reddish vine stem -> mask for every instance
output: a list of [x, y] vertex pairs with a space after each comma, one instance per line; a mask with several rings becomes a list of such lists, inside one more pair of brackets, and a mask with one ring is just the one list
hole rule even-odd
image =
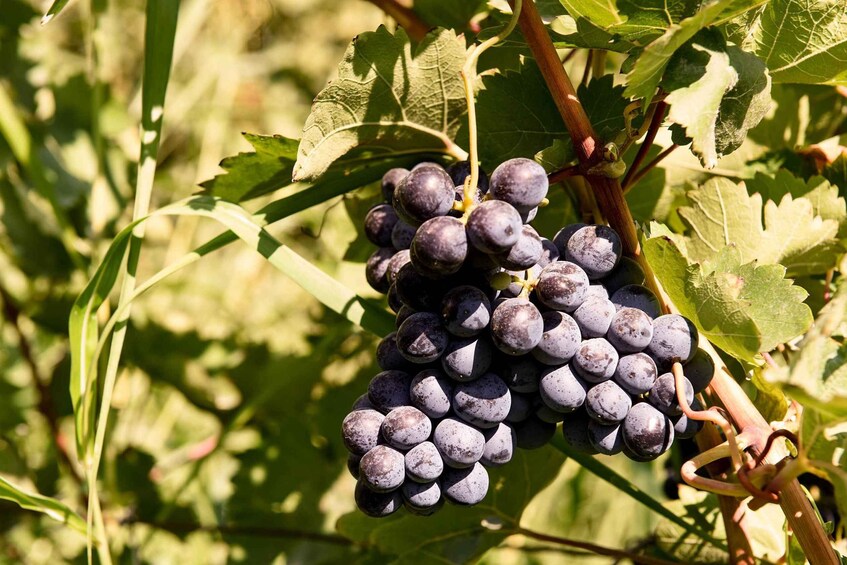
[[625, 551], [613, 549], [587, 542], [554, 536], [519, 527], [515, 529], [515, 533], [523, 535], [528, 538], [543, 542], [555, 544], [585, 550], [596, 555], [601, 555], [611, 557], [618, 559], [628, 559], [637, 564], [650, 565], [671, 565], [673, 562], [645, 555], [639, 555]]
[[622, 182], [622, 185], [624, 190], [632, 184], [636, 173], [643, 162], [646, 158], [664, 119], [667, 108], [667, 103], [660, 101], [656, 105], [645, 137], [629, 169]]
[[676, 149], [680, 146], [673, 144], [660, 153], [653, 159], [636, 172], [628, 183], [623, 185], [623, 190], [625, 194], [647, 174]]
[[386, 14], [395, 20], [399, 25], [405, 29], [411, 39], [418, 41], [422, 40], [426, 35], [430, 28], [412, 9], [396, 0], [366, 0], [378, 7]]
[[[530, 47], [569, 132], [580, 162], [589, 167], [602, 159], [598, 140], [586, 113], [579, 101], [573, 86], [562, 65], [533, 0], [525, 0], [519, 22], [520, 28]], [[813, 565], [824, 564], [838, 565], [838, 561], [829, 540], [796, 478], [785, 486], [780, 497], [780, 504], [808, 559]], [[635, 224], [625, 200], [619, 180], [600, 176], [586, 176], [594, 191], [599, 207], [606, 217], [610, 226], [620, 234], [625, 252], [633, 256], [644, 269], [648, 284], [661, 300], [662, 296], [654, 275], [641, 252]], [[712, 391], [722, 400], [739, 431], [754, 437], [750, 447], [754, 455], [761, 453], [771, 428], [732, 376], [724, 370], [720, 359], [706, 341], [706, 347], [714, 356], [719, 368], [711, 384]], [[786, 455], [784, 449], [772, 449], [765, 461], [775, 464]], [[668, 304], [664, 304], [665, 311], [669, 311]]]

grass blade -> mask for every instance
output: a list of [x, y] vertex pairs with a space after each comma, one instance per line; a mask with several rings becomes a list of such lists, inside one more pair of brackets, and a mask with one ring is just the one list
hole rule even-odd
[[658, 501], [627, 479], [592, 456], [573, 449], [565, 443], [561, 434], [557, 434], [551, 442], [554, 447], [581, 465], [582, 467], [651, 510], [687, 531], [697, 536], [718, 548], [728, 552], [726, 543], [716, 538], [696, 525], [686, 521], [672, 512]]
[[30, 493], [17, 487], [0, 476], [0, 498], [16, 503], [22, 508], [42, 513], [86, 536], [87, 529], [85, 520], [64, 504], [52, 498], [35, 493]]
[[40, 21], [41, 25], [45, 25], [50, 22], [53, 18], [61, 12], [69, 2], [69, 0], [55, 0]]

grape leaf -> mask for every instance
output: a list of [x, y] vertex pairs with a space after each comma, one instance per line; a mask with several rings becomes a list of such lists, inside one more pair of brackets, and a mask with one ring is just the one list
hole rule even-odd
[[393, 35], [382, 25], [377, 31], [360, 34], [350, 45], [338, 69], [338, 77], [317, 95], [305, 125], [293, 174], [295, 180], [311, 179], [321, 175], [334, 161], [354, 150], [376, 154], [445, 153], [457, 158], [466, 158], [466, 153], [453, 142], [466, 108], [460, 72], [465, 58], [464, 42], [458, 39], [453, 31], [443, 29], [432, 32], [414, 47], [402, 28]]
[[837, 508], [842, 516], [847, 512], [847, 461], [844, 456], [847, 452], [847, 427], [843, 415], [839, 418], [807, 407], [802, 413], [799, 438], [801, 452], [807, 459], [809, 464], [820, 472], [825, 474], [833, 486]]
[[256, 152], [242, 153], [222, 159], [220, 165], [226, 172], [202, 183], [206, 193], [236, 203], [266, 194], [291, 183], [291, 178], [297, 154], [298, 141], [278, 135], [266, 136], [244, 133], [244, 137], [253, 147]]
[[784, 278], [786, 270], [780, 265], [769, 265], [743, 261], [741, 252], [733, 245], [723, 246], [710, 254], [714, 261], [698, 261], [692, 258], [687, 245], [690, 241], [671, 232], [660, 224], [652, 223], [644, 245], [645, 255], [665, 290], [682, 315], [688, 317], [711, 342], [738, 359], [753, 363], [758, 352], [767, 351], [804, 333], [812, 323], [811, 311], [803, 302], [807, 295], [806, 291]]
[[337, 523], [339, 533], [381, 555], [390, 555], [393, 563], [420, 563], [422, 557], [439, 556], [441, 562], [460, 563], [471, 562], [515, 532], [524, 509], [535, 496], [556, 477], [564, 460], [563, 455], [555, 450], [547, 448], [533, 451], [517, 450], [509, 465], [490, 470], [490, 487], [487, 497], [478, 505], [471, 507], [448, 505], [441, 510], [436, 520], [401, 512], [387, 519], [374, 519], [357, 512], [342, 516]]
[[698, 3], [687, 0], [611, 0], [607, 2], [586, 2], [578, 0], [561, 0], [571, 17], [577, 20], [584, 19], [603, 31], [620, 37], [626, 41], [644, 44], [661, 35], [670, 27], [681, 20], [695, 14]]
[[[570, 162], [574, 156], [569, 135], [540, 71], [534, 63], [528, 61], [519, 72], [509, 72], [483, 78], [484, 89], [479, 93], [476, 107], [481, 159], [486, 163], [499, 163], [513, 157], [535, 158], [536, 154], [543, 151], [542, 155], [538, 157], [545, 166], [553, 170]], [[613, 77], [608, 75], [591, 81], [588, 85], [580, 86], [577, 93], [599, 137], [607, 141], [625, 129], [624, 111], [628, 103], [623, 96], [623, 87], [613, 85]], [[504, 119], [503, 108], [509, 108], [509, 119]]]
[[485, 0], [468, 0], [461, 2], [444, 2], [437, 0], [415, 0], [413, 8], [416, 13], [420, 15], [422, 20], [431, 26], [435, 26], [454, 29], [460, 32], [466, 29], [470, 21], [476, 14], [485, 8]]
[[847, 57], [847, 3], [837, 1], [813, 2], [806, 0], [771, 0], [755, 20], [748, 24], [748, 35], [745, 44], [766, 62], [774, 82], [787, 83], [834, 84], [847, 84], [847, 67], [843, 64]]
[[612, 34], [601, 28], [584, 18], [575, 18], [569, 15], [562, 15], [554, 19], [550, 24], [550, 28], [554, 33], [553, 40], [557, 48], [570, 47], [578, 48], [601, 49], [623, 53], [627, 53], [636, 48], [635, 44], [622, 38], [618, 35]]
[[627, 84], [625, 95], [631, 98], [642, 98], [646, 107], [652, 99], [668, 64], [675, 52], [693, 37], [697, 32], [716, 21], [726, 10], [732, 8], [734, 3], [739, 0], [717, 0], [708, 4], [701, 10], [677, 23], [671, 24], [662, 35], [647, 45], [636, 61], [631, 72], [627, 74], [626, 80]]
[[795, 198], [790, 194], [785, 194], [778, 204], [770, 199], [764, 205], [760, 194], [749, 194], [743, 183], [737, 184], [725, 178], [713, 178], [697, 189], [686, 194], [692, 206], [680, 208], [679, 214], [691, 233], [684, 239], [689, 258], [695, 262], [707, 261], [725, 246], [733, 245], [743, 263], [757, 261], [761, 264], [782, 264], [792, 276], [806, 274], [823, 273], [834, 266], [843, 250], [837, 238], [839, 222], [816, 215], [812, 199], [803, 197]]
[[819, 313], [814, 326], [804, 338], [799, 351], [792, 359], [790, 367], [770, 367], [765, 373], [765, 378], [780, 387], [789, 395], [803, 403], [804, 407], [816, 410], [828, 416], [847, 420], [847, 344], [843, 343], [847, 309], [847, 285], [841, 285], [830, 301]]

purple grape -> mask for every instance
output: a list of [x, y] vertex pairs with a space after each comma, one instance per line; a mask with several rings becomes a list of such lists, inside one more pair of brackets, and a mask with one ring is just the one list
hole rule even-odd
[[371, 490], [360, 480], [355, 489], [355, 501], [359, 510], [368, 516], [377, 518], [387, 516], [395, 512], [401, 507], [403, 503], [401, 494], [399, 490], [385, 493], [378, 493]]
[[551, 263], [559, 260], [560, 256], [559, 250], [553, 242], [545, 238], [541, 238], [542, 252], [540, 257], [537, 263], [542, 269]]
[[402, 406], [409, 405], [410, 401], [409, 390], [412, 377], [406, 372], [395, 370], [382, 371], [374, 377], [371, 381], [368, 388], [368, 397], [372, 404], [380, 411], [384, 413], [388, 413], [395, 408]]
[[497, 467], [506, 464], [512, 459], [516, 445], [516, 435], [514, 429], [510, 426], [501, 422], [497, 427], [482, 431], [486, 441], [483, 454], [480, 463], [488, 467]]
[[496, 375], [492, 373], [487, 373], [473, 381], [460, 383], [454, 386], [452, 401], [453, 409], [457, 416], [479, 428], [491, 428], [504, 421], [510, 410], [511, 404], [511, 394], [505, 383]]
[[617, 265], [622, 255], [622, 245], [618, 234], [611, 228], [600, 225], [591, 225], [580, 228], [568, 240], [565, 256], [566, 259], [580, 266], [586, 273], [591, 280], [599, 279], [611, 273]]
[[429, 438], [432, 428], [429, 418], [421, 411], [411, 406], [401, 406], [390, 411], [382, 422], [381, 431], [382, 436], [389, 445], [399, 450], [408, 450]]
[[565, 261], [557, 261], [546, 266], [540, 273], [535, 289], [536, 296], [543, 304], [551, 309], [572, 312], [584, 301], [589, 284], [588, 278], [583, 270], [575, 264]]
[[621, 387], [612, 380], [608, 380], [590, 387], [586, 395], [585, 404], [588, 415], [593, 419], [603, 424], [615, 424], [624, 420], [632, 405], [631, 398]]
[[437, 369], [431, 368], [420, 372], [413, 377], [410, 387], [410, 403], [431, 418], [440, 418], [448, 414], [451, 408], [451, 402], [453, 385], [452, 380]]
[[362, 456], [376, 446], [379, 441], [379, 433], [384, 417], [380, 412], [370, 409], [353, 410], [342, 421], [342, 439], [347, 449], [355, 455]]
[[671, 422], [667, 417], [647, 402], [641, 402], [632, 406], [622, 426], [625, 445], [638, 460], [644, 461], [655, 459], [670, 447], [674, 438], [674, 430]]
[[365, 271], [367, 281], [372, 288], [377, 291], [384, 294], [389, 290], [390, 284], [387, 277], [388, 264], [396, 251], [390, 247], [384, 247], [376, 250], [369, 258], [366, 264]]
[[472, 337], [450, 341], [441, 358], [441, 365], [447, 375], [460, 382], [468, 381], [476, 379], [485, 373], [491, 365], [494, 353], [494, 349], [485, 337]]
[[[675, 383], [675, 376], [671, 373], [664, 373], [657, 378], [651, 390], [648, 398], [650, 403], [660, 411], [669, 416], [676, 416], [682, 413], [682, 409], [677, 400], [677, 391]], [[687, 378], [683, 377], [684, 395], [689, 405], [693, 402], [694, 396], [693, 387]]]
[[434, 361], [440, 357], [449, 343], [449, 335], [440, 322], [440, 317], [430, 312], [418, 312], [408, 317], [399, 328], [396, 335], [396, 340], [399, 351], [406, 359], [414, 363], [428, 363]]
[[613, 376], [619, 359], [617, 350], [607, 341], [602, 338], [594, 338], [583, 341], [573, 359], [572, 363], [577, 374], [590, 383], [599, 383], [609, 379]]
[[391, 247], [391, 235], [394, 227], [398, 220], [397, 215], [393, 207], [389, 204], [378, 204], [370, 209], [367, 214], [364, 221], [364, 232], [368, 240], [378, 247]]
[[455, 273], [460, 269], [467, 255], [467, 240], [464, 226], [460, 220], [452, 217], [444, 216], [430, 219], [423, 223], [419, 228], [413, 239], [410, 250], [411, 261], [419, 273], [432, 278], [436, 278]]
[[383, 175], [381, 183], [382, 194], [386, 202], [391, 202], [393, 197], [394, 192], [397, 186], [410, 172], [404, 168], [392, 168]]
[[489, 485], [488, 473], [481, 464], [476, 463], [466, 468], [446, 468], [441, 481], [443, 495], [453, 503], [461, 505], [474, 505], [482, 501], [487, 493]]
[[561, 365], [569, 361], [575, 354], [580, 345], [581, 335], [577, 323], [567, 314], [554, 310], [542, 313], [543, 324], [544, 324], [542, 337], [538, 344], [531, 352], [534, 358], [545, 365]]
[[539, 385], [539, 390], [541, 398], [546, 405], [552, 409], [564, 413], [573, 412], [583, 405], [586, 397], [587, 386], [585, 382], [574, 373], [569, 365], [546, 369], [543, 373]]
[[643, 270], [637, 262], [627, 257], [622, 257], [616, 268], [608, 275], [602, 279], [602, 283], [609, 293], [613, 293], [625, 286], [633, 284], [638, 285], [644, 285], [646, 278]]
[[559, 253], [561, 260], [563, 260], [565, 256], [567, 248], [567, 245], [572, 236], [580, 229], [588, 225], [584, 223], [575, 223], [564, 227], [557, 232], [553, 239], [553, 242]]
[[656, 380], [658, 373], [655, 363], [652, 358], [644, 353], [636, 353], [620, 357], [618, 364], [613, 377], [616, 383], [627, 392], [632, 395], [637, 396], [647, 393], [651, 390]]
[[592, 420], [588, 416], [583, 409], [566, 416], [562, 423], [562, 430], [565, 443], [574, 449], [582, 453], [593, 454], [597, 453], [597, 449], [593, 445], [590, 440], [588, 429]]
[[615, 455], [623, 450], [623, 436], [620, 423], [610, 424], [601, 424], [595, 420], [591, 420], [588, 425], [588, 436], [591, 444], [597, 452], [606, 455]]
[[513, 158], [502, 163], [492, 172], [489, 191], [493, 198], [509, 203], [519, 211], [527, 211], [538, 206], [547, 195], [549, 185], [546, 173], [543, 167], [534, 161], [524, 158]]
[[434, 431], [432, 440], [439, 452], [445, 464], [451, 467], [458, 468], [468, 467], [479, 461], [484, 451], [485, 440], [483, 434], [476, 428], [456, 418], [448, 417], [437, 424]]
[[470, 337], [478, 334], [488, 326], [491, 318], [491, 304], [486, 294], [474, 286], [464, 285], [452, 289], [445, 294], [441, 304], [441, 311], [442, 319], [447, 330], [452, 334], [459, 337]]
[[405, 468], [407, 477], [415, 482], [426, 483], [436, 480], [442, 473], [444, 468], [444, 464], [436, 446], [431, 441], [424, 441], [408, 451], [405, 456]]
[[500, 360], [495, 369], [507, 385], [513, 392], [524, 393], [533, 393], [538, 390], [539, 382], [541, 375], [542, 367], [529, 356], [521, 357], [515, 357], [509, 356]]
[[648, 314], [651, 318], [655, 318], [661, 315], [661, 306], [655, 295], [650, 290], [643, 286], [634, 284], [622, 287], [613, 293], [609, 300], [619, 309], [625, 307], [629, 307], [641, 310]]
[[391, 235], [391, 245], [395, 248], [399, 250], [409, 249], [417, 229], [401, 219], [399, 219], [393, 227]]
[[397, 489], [403, 483], [405, 476], [405, 460], [402, 453], [386, 445], [377, 445], [369, 451], [362, 457], [359, 467], [360, 481], [373, 492], [387, 492]]
[[544, 323], [541, 315], [536, 306], [522, 298], [510, 298], [498, 305], [493, 311], [490, 328], [491, 334], [495, 346], [503, 352], [512, 355], [522, 355], [531, 351], [541, 340], [544, 329]]
[[545, 422], [534, 415], [522, 422], [514, 426], [517, 440], [517, 446], [522, 449], [537, 449], [547, 444], [556, 432], [556, 424]]
[[422, 166], [413, 168], [411, 172], [397, 185], [393, 197], [393, 203], [398, 215], [410, 225], [417, 226], [432, 218], [444, 216], [451, 210], [454, 199], [454, 185], [448, 174], [439, 166]]
[[643, 311], [633, 308], [624, 307], [617, 311], [611, 322], [606, 338], [620, 353], [632, 353], [640, 351], [649, 345], [653, 336], [653, 320]]
[[677, 314], [671, 314], [658, 317], [653, 322], [653, 334], [652, 339], [647, 347], [646, 351], [656, 362], [659, 371], [669, 371], [675, 361], [685, 364], [689, 362], [697, 352], [698, 334], [696, 327], [687, 319]]
[[518, 240], [521, 232], [522, 222], [518, 211], [508, 204], [497, 200], [492, 200], [483, 202], [472, 211], [468, 217], [466, 227], [468, 240], [471, 245], [480, 251], [487, 253], [502, 253], [508, 251]]
[[422, 483], [407, 481], [402, 485], [401, 490], [407, 509], [414, 514], [423, 515], [430, 515], [437, 511], [443, 504], [443, 500], [440, 487], [439, 482], [435, 481], [427, 483]]
[[401, 249], [392, 256], [387, 265], [386, 276], [390, 284], [394, 283], [401, 268], [405, 265], [411, 262], [410, 253], [409, 249]]
[[616, 312], [615, 306], [608, 300], [597, 298], [589, 298], [579, 306], [573, 314], [573, 318], [577, 324], [584, 338], [588, 338], [603, 337], [608, 331]]
[[519, 394], [512, 392], [511, 397], [511, 404], [509, 412], [506, 417], [505, 421], [513, 424], [525, 421], [533, 412], [534, 404], [534, 399], [531, 395]]
[[523, 225], [519, 237], [516, 243], [507, 251], [497, 255], [496, 259], [503, 268], [516, 271], [529, 269], [539, 261], [544, 250], [541, 239], [535, 229], [528, 225]]
[[710, 355], [701, 349], [699, 349], [688, 363], [684, 365], [683, 370], [685, 376], [691, 383], [693, 388], [694, 394], [698, 394], [704, 391], [709, 385], [715, 373], [715, 364]]
[[400, 353], [395, 340], [396, 332], [392, 332], [380, 341], [376, 351], [376, 357], [379, 367], [383, 370], [400, 370], [404, 371], [408, 369], [413, 365], [406, 360]]

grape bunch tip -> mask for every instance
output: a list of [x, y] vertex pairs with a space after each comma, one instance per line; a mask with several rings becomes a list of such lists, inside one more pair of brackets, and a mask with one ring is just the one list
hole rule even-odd
[[532, 160], [517, 158], [501, 163], [489, 177], [481, 169], [472, 207], [461, 213], [470, 166], [464, 161], [445, 169], [436, 163], [421, 163], [410, 170], [391, 168], [382, 178], [382, 202], [371, 208], [364, 220], [365, 235], [377, 248], [366, 263], [366, 279], [374, 289], [387, 295], [390, 308], [396, 313], [396, 330], [381, 340], [375, 353], [380, 370], [342, 423], [342, 437], [349, 452], [348, 468], [357, 481], [354, 501], [364, 514], [375, 517], [388, 516], [402, 507], [417, 515], [432, 515], [446, 502], [470, 506], [483, 500], [489, 488], [488, 469], [508, 464], [517, 448], [534, 449], [549, 443], [560, 423], [564, 440], [572, 449], [591, 454], [624, 454], [636, 461], [651, 461], [669, 449], [675, 438], [692, 438], [703, 424], [685, 417], [678, 403], [672, 364], [683, 363], [685, 399], [697, 409], [696, 395], [707, 387], [715, 369], [711, 357], [699, 348], [697, 329], [680, 315], [663, 315], [658, 299], [645, 287], [644, 273], [636, 262], [622, 255], [621, 239], [613, 229], [600, 225], [576, 224], [563, 227], [551, 240], [539, 235], [529, 223], [545, 200], [549, 186], [544, 169]]

